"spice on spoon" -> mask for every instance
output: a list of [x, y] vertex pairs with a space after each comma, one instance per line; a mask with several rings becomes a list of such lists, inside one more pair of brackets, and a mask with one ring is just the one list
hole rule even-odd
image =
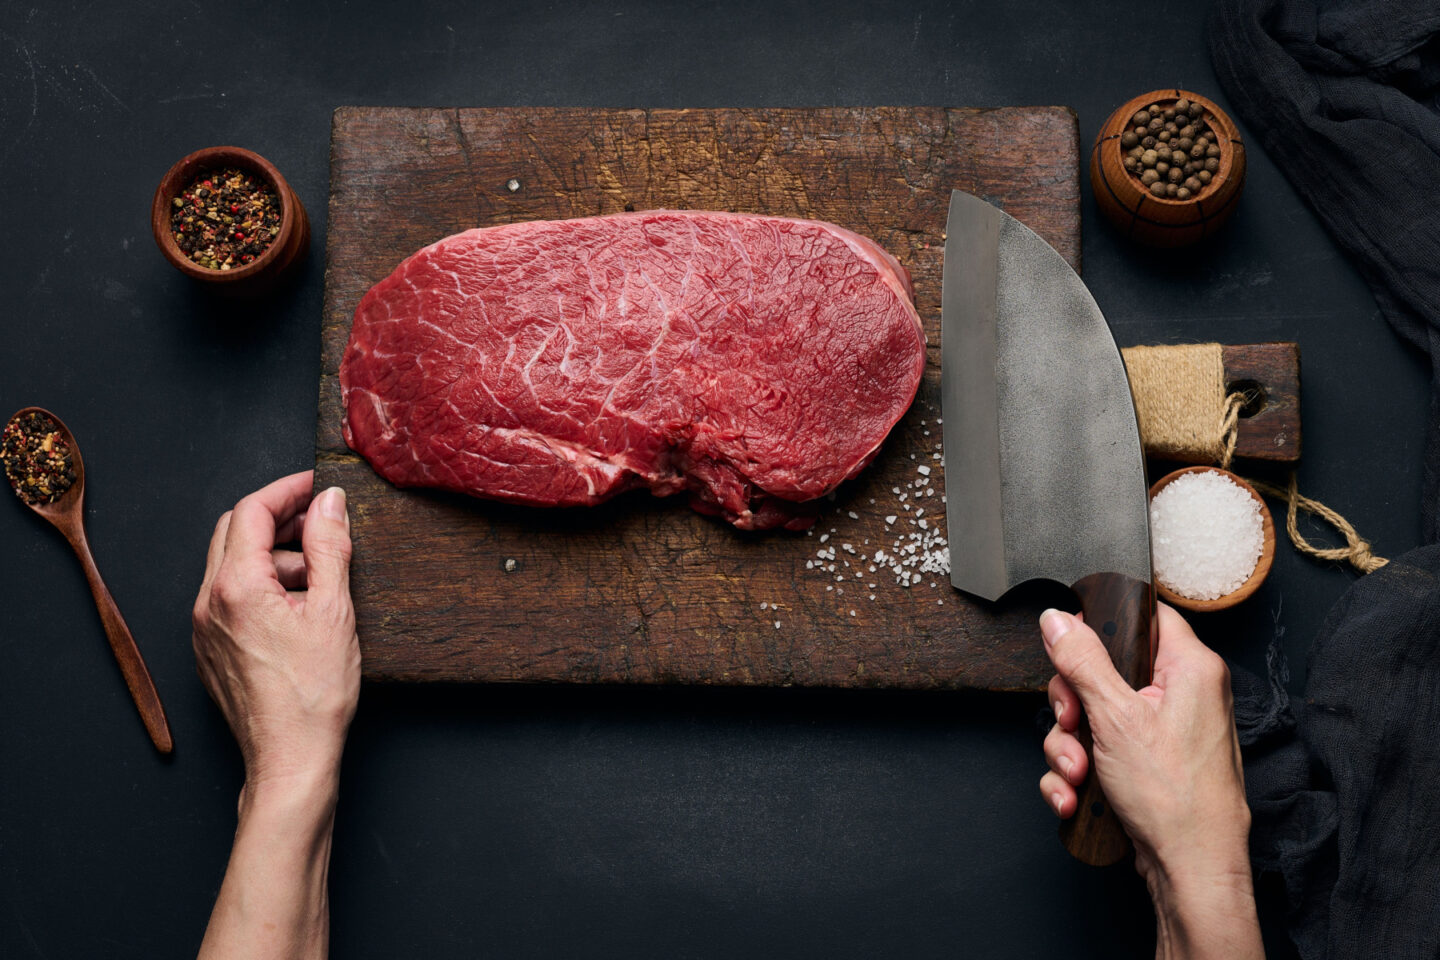
[[58, 423], [46, 415], [32, 411], [13, 417], [4, 428], [2, 449], [5, 473], [17, 496], [30, 505], [43, 505], [56, 502], [76, 481], [71, 449]]
[[280, 233], [281, 205], [278, 195], [266, 182], [252, 173], [235, 167], [204, 171], [171, 202], [171, 229], [175, 242], [185, 256], [202, 267], [225, 271], [248, 265], [264, 253]]

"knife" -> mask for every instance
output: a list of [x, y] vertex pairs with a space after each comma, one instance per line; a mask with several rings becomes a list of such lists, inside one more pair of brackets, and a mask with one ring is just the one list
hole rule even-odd
[[[1151, 681], [1155, 643], [1146, 471], [1132, 396], [1122, 359], [1105, 319], [1083, 282], [1053, 248], [1020, 222], [977, 197], [955, 190], [951, 196], [944, 256], [941, 359], [945, 491], [952, 585], [963, 591], [994, 602], [1019, 583], [1042, 578], [1060, 582], [1076, 592], [1086, 621], [1103, 640], [1119, 673], [1137, 690]], [[1106, 865], [1125, 857], [1130, 844], [1092, 772], [1083, 784], [1076, 814], [1061, 825], [1061, 839], [1072, 855], [1089, 864]], [[1088, 755], [1093, 749], [1088, 725], [1082, 725], [1081, 738]]]

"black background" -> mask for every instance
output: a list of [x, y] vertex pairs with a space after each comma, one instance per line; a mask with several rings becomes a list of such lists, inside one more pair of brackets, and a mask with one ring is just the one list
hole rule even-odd
[[[151, 750], [106, 645], [79, 568], [61, 539], [16, 502], [0, 509], [0, 957], [183, 957], [198, 945], [231, 842], [241, 770], [229, 735], [194, 674], [188, 617], [214, 518], [252, 488], [312, 464], [331, 111], [337, 104], [683, 106], [929, 104], [964, 106], [1066, 104], [1078, 110], [1083, 150], [1113, 107], [1143, 90], [1178, 85], [1220, 97], [1204, 46], [1204, 4], [1182, 3], [611, 3], [34, 3], [0, 4], [0, 415], [33, 403], [59, 412], [81, 441], [88, 469], [89, 530], [96, 555], [149, 663], [177, 734], [173, 760]], [[366, 686], [347, 754], [331, 875], [334, 955], [348, 957], [993, 957], [1145, 955], [1154, 937], [1146, 893], [1127, 867], [1092, 871], [1066, 859], [1035, 785], [1042, 770], [1035, 697], [794, 691], [371, 687]], [[1132, 248], [1101, 221], [1085, 184], [1084, 275], [1122, 342], [1299, 340], [1303, 357], [1304, 491], [1339, 509], [1388, 556], [1416, 546], [1425, 367], [1385, 326], [1366, 288], [1264, 153], [1252, 148], [1246, 194], [1224, 236], [1204, 247], [1165, 255]], [[279, 165], [308, 208], [316, 232], [306, 276], [291, 292], [241, 310], [219, 308], [161, 260], [148, 231], [150, 194], [178, 156], [217, 142], [250, 146]], [[1268, 584], [1238, 611], [1197, 621], [1202, 638], [1252, 667], [1280, 628], [1300, 685], [1307, 642], [1353, 574], [1307, 561], [1282, 542]]]

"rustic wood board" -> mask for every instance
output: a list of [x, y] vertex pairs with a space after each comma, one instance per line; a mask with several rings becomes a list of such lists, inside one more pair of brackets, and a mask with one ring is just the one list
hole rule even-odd
[[1301, 454], [1300, 393], [1300, 359], [1298, 343], [1290, 342], [1264, 343], [1222, 346], [1222, 363], [1227, 391], [1254, 389], [1259, 396], [1255, 411], [1244, 410], [1238, 424], [1235, 457], [1286, 463], [1297, 463]]
[[[939, 410], [939, 323], [943, 230], [952, 187], [986, 197], [1033, 228], [1079, 269], [1080, 235], [1077, 126], [1069, 108], [876, 108], [676, 110], [342, 108], [334, 114], [316, 473], [317, 488], [339, 483], [349, 492], [355, 548], [352, 580], [366, 677], [399, 680], [738, 684], [1039, 690], [1050, 675], [1034, 623], [1042, 600], [1009, 598], [1002, 606], [968, 600], [936, 576], [906, 590], [882, 572], [860, 581], [813, 568], [821, 533], [866, 555], [917, 529], [893, 489], [911, 492], [921, 463], [933, 466], [934, 494], [918, 499], [928, 523], [942, 525]], [[743, 534], [691, 511], [681, 498], [660, 501], [640, 492], [589, 510], [537, 510], [392, 487], [344, 445], [336, 374], [357, 301], [408, 254], [440, 237], [472, 227], [618, 212], [634, 208], [716, 209], [826, 219], [877, 240], [909, 269], [929, 342], [929, 366], [914, 405], [870, 468], [840, 491], [812, 534]], [[838, 549], [839, 574], [856, 573], [858, 559]]]

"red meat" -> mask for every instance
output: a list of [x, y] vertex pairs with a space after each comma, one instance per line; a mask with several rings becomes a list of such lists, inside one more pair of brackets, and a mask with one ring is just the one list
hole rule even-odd
[[829, 223], [713, 212], [654, 211], [565, 221], [529, 222], [468, 231], [419, 250], [364, 296], [357, 310], [340, 371], [347, 442], [395, 485], [434, 487], [529, 505], [588, 506], [638, 486], [663, 496], [688, 491], [693, 507], [747, 529], [809, 526], [817, 499], [865, 467], [914, 398], [923, 370], [926, 346], [905, 270], [874, 242]]

